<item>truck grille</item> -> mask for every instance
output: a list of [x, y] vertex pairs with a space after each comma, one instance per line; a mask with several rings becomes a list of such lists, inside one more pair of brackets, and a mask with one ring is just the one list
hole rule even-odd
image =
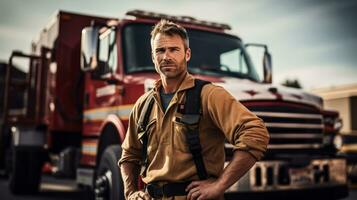
[[314, 107], [304, 105], [282, 102], [277, 103], [267, 102], [261, 102], [257, 103], [250, 103], [246, 105], [248, 109], [252, 111], [265, 122], [267, 128], [270, 134], [270, 140], [268, 149], [271, 152], [278, 149], [280, 153], [284, 153], [281, 150], [300, 152], [309, 150], [314, 151], [323, 147], [323, 117], [319, 110]]

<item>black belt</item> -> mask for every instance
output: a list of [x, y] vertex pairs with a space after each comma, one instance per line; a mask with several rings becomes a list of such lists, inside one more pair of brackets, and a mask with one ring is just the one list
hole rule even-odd
[[147, 184], [146, 187], [147, 192], [149, 193], [151, 197], [155, 199], [159, 199], [163, 197], [182, 196], [184, 196], [188, 194], [185, 190], [186, 188], [190, 183], [191, 182], [181, 182], [179, 183], [171, 183], [165, 184], [162, 186], [160, 186], [154, 183]]

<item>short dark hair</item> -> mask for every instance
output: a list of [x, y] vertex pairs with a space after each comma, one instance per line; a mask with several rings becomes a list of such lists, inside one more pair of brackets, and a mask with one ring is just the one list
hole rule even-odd
[[161, 20], [161, 21], [156, 24], [153, 28], [151, 32], [151, 46], [153, 43], [153, 41], [156, 35], [160, 33], [171, 36], [176, 35], [180, 36], [183, 40], [184, 42], [184, 46], [186, 49], [189, 48], [189, 40], [187, 32], [185, 28], [171, 21], [164, 19]]

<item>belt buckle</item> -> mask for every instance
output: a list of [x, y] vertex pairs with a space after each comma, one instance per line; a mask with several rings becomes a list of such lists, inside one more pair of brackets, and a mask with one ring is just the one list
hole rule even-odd
[[150, 196], [155, 199], [159, 199], [163, 197], [164, 196], [163, 193], [163, 187], [161, 187], [155, 184], [148, 184], [147, 186], [147, 190]]

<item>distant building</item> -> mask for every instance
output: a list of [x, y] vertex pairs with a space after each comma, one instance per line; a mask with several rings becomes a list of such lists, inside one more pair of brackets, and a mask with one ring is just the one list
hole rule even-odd
[[335, 110], [339, 111], [341, 117], [343, 121], [343, 127], [341, 131], [343, 133], [357, 133], [357, 83], [353, 84], [333, 87], [316, 89], [312, 90], [312, 92], [322, 97], [324, 101], [324, 107], [327, 109]]

